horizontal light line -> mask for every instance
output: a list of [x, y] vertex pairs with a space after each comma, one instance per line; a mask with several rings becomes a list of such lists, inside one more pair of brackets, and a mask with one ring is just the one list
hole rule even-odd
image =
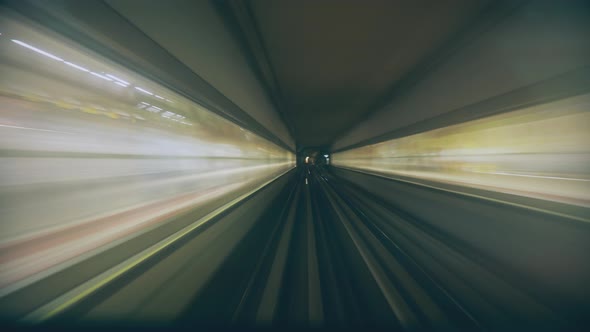
[[115, 81], [114, 83], [121, 86], [126, 87], [129, 85], [126, 85], [120, 82]]
[[89, 73], [95, 76], [103, 79], [108, 81], [112, 81], [113, 80], [109, 78], [100, 74], [93, 72], [91, 72]]
[[17, 126], [7, 125], [1, 125], [0, 123], [0, 127], [4, 127], [8, 128], [17, 129], [31, 130], [48, 132], [63, 133], [71, 134], [68, 132], [58, 131], [46, 129], [34, 128]]
[[534, 178], [555, 179], [560, 180], [579, 181], [590, 181], [590, 179], [582, 179], [572, 178], [560, 177], [546, 176], [530, 175], [513, 173], [501, 172], [478, 172], [476, 173], [488, 174], [507, 175], [512, 176], [529, 177]]
[[157, 98], [160, 99], [164, 100], [166, 99], [158, 95], [153, 95]]
[[150, 106], [146, 108], [146, 110], [151, 112], [158, 113], [159, 113], [159, 109], [158, 111], [154, 106]]
[[136, 86], [135, 89], [136, 89], [144, 93], [151, 95], [152, 95], [154, 94], [146, 90]]
[[39, 49], [21, 41], [12, 39], [13, 42], [18, 44], [29, 49], [58, 61], [64, 61], [64, 60], [52, 54]]
[[119, 78], [116, 76], [110, 74], [106, 74], [107, 77], [109, 77], [126, 85], [130, 85], [130, 83], [124, 80]]
[[78, 65], [74, 64], [70, 62], [64, 61], [64, 63], [72, 67], [85, 72], [89, 72], [89, 70], [85, 68]]

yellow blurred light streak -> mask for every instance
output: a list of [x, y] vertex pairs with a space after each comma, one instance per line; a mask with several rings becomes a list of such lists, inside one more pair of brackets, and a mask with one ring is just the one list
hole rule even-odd
[[333, 165], [361, 170], [369, 170], [438, 181], [454, 182], [472, 186], [483, 186], [494, 187], [516, 194], [584, 206], [590, 206], [590, 189], [585, 183], [590, 182], [590, 169], [587, 165], [590, 160], [590, 94], [569, 97], [564, 99], [459, 124], [335, 153], [332, 158]]

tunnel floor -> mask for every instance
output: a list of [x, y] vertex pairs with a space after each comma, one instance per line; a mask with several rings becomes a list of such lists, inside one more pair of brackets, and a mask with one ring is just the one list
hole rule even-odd
[[[44, 279], [0, 300], [3, 312], [23, 313], [43, 309], [48, 318], [46, 325], [99, 326], [117, 324], [129, 326], [213, 326], [384, 327], [402, 329], [469, 329], [515, 327], [538, 328], [575, 327], [585, 322], [588, 266], [578, 266], [576, 273], [567, 273], [567, 259], [555, 257], [556, 252], [566, 255], [565, 242], [573, 252], [584, 246], [588, 227], [553, 216], [504, 206], [499, 203], [336, 168], [307, 166], [292, 170], [258, 192], [161, 250], [99, 284], [78, 292], [77, 297], [50, 301], [51, 308], [39, 304], [52, 298], [59, 287], [65, 288], [81, 284], [82, 265], [75, 266], [53, 278]], [[126, 249], [116, 247], [91, 259], [88, 269], [113, 260]]]

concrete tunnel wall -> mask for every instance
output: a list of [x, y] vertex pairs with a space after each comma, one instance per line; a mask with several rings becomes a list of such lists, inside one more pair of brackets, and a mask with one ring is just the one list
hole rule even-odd
[[[288, 148], [295, 149], [295, 143], [287, 128], [274, 108], [268, 96], [256, 78], [238, 44], [211, 3], [207, 1], [177, 1], [175, 7], [166, 2], [142, 1], [112, 1], [107, 3], [93, 0], [83, 1], [70, 0], [42, 1], [28, 0], [24, 1], [10, 1], [9, 6], [28, 17], [39, 21], [66, 36], [138, 73], [202, 103], [210, 109], [234, 119], [241, 125], [268, 139], [278, 138]], [[159, 20], [180, 23], [170, 25], [164, 30], [149, 24]], [[191, 27], [190, 33], [182, 29], [187, 26]], [[133, 10], [141, 5], [142, 11]]]
[[333, 151], [369, 142], [374, 138], [390, 139], [460, 122], [480, 116], [558, 97], [564, 94], [575, 93], [581, 89], [588, 89], [588, 77], [590, 61], [590, 8], [582, 1], [530, 1], [510, 13], [501, 13], [491, 18], [491, 22], [482, 21], [478, 23], [480, 31], [469, 31], [463, 40], [456, 41], [455, 46], [427, 72], [415, 74], [415, 81], [400, 89], [390, 102], [338, 140], [333, 146]]

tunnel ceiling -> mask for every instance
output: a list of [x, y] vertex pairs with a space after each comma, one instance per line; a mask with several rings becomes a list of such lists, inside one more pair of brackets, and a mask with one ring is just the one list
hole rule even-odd
[[277, 103], [299, 146], [327, 146], [385, 102], [389, 95], [404, 78], [428, 58], [436, 55], [437, 50], [457, 33], [470, 24], [487, 2], [470, 0], [394, 1], [325, 1], [257, 0], [248, 2], [233, 2], [229, 6], [238, 25], [266, 80], [267, 86]]
[[373, 0], [369, 1], [347, 0], [320, 0], [186, 1], [167, 1], [103, 0], [111, 7], [153, 41], [224, 95], [241, 109], [287, 143], [291, 135], [298, 147], [328, 147], [349, 130], [391, 100], [393, 94], [419, 71], [438, 58], [445, 46], [478, 21], [485, 6], [494, 4], [487, 0]]

